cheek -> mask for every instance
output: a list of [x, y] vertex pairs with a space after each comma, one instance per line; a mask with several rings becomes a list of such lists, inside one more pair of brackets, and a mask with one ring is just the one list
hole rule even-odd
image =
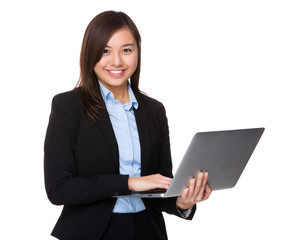
[[133, 70], [134, 72], [136, 70], [138, 62], [138, 57], [136, 57], [138, 56], [134, 57], [130, 60], [129, 65]]
[[104, 67], [103, 61], [98, 62], [96, 65], [95, 65], [93, 69], [96, 74], [97, 75], [101, 74], [104, 70], [103, 65]]

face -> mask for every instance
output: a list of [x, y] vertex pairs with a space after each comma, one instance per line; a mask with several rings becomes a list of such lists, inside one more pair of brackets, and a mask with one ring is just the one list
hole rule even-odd
[[100, 61], [96, 63], [94, 67], [94, 71], [97, 77], [102, 84], [111, 91], [115, 91], [119, 89], [126, 89], [128, 79], [130, 78], [135, 71], [137, 67], [138, 57], [138, 51], [136, 42], [133, 36], [128, 28], [122, 28], [115, 32], [111, 37], [108, 42]]

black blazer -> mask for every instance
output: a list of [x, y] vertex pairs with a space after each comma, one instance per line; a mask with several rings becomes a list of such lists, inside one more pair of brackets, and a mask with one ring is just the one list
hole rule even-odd
[[[128, 183], [128, 176], [119, 174], [119, 156], [117, 143], [107, 111], [106, 110], [96, 125], [85, 120], [80, 88], [57, 95], [53, 99], [51, 112], [45, 141], [44, 156], [45, 187], [49, 200], [55, 205], [64, 205], [62, 212], [51, 235], [63, 240], [89, 240], [100, 239], [108, 225], [116, 199], [110, 197], [116, 194], [129, 194]], [[159, 173], [166, 176], [172, 177], [172, 166], [170, 150], [169, 133], [165, 109], [161, 103], [140, 93], [134, 93], [139, 104], [138, 110], [134, 109], [139, 134], [141, 149], [141, 176]], [[176, 208], [176, 197], [167, 199], [143, 199], [149, 216], [157, 232], [162, 239], [167, 239], [166, 231], [162, 211], [179, 216], [180, 215]], [[189, 219], [193, 217], [196, 207], [194, 207]]]

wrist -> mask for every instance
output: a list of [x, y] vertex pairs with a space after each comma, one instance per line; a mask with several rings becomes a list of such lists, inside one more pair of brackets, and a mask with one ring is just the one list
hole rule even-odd
[[189, 210], [191, 208], [185, 208], [185, 209], [178, 206], [176, 206], [177, 209], [182, 212], [185, 211]]
[[135, 184], [136, 186], [136, 181], [137, 177], [129, 177], [128, 180], [128, 187], [130, 191], [135, 191], [136, 189]]
[[187, 206], [187, 204], [183, 204], [182, 202], [177, 199], [176, 203], [176, 207], [178, 210], [183, 211], [190, 209], [190, 206]]
[[133, 188], [133, 181], [132, 177], [129, 177], [128, 180], [128, 186], [129, 190], [131, 190], [132, 192]]
[[177, 207], [176, 208], [179, 213], [181, 217], [185, 218], [185, 219], [189, 217], [192, 211], [192, 207], [188, 209], [184, 210], [180, 209]]

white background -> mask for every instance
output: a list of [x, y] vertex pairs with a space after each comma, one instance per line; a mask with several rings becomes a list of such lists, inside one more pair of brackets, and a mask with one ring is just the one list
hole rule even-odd
[[0, 132], [1, 148], [0, 155], [1, 163], [0, 185], [1, 197], [0, 212], [1, 224], [0, 239], [53, 239], [50, 234], [62, 208], [50, 204], [45, 195], [43, 173], [43, 146], [52, 97], [57, 93], [73, 89], [78, 80], [80, 48], [85, 28], [94, 16], [106, 10], [124, 11], [135, 21], [142, 35], [142, 67], [140, 89], [164, 103], [169, 121], [172, 153], [175, 171], [194, 133], [198, 131], [217, 130], [257, 127], [266, 127], [265, 132], [242, 176], [234, 189], [214, 192], [209, 200], [199, 204], [194, 220], [188, 221], [164, 214], [170, 240], [186, 239], [295, 239], [294, 228], [295, 203], [294, 184], [294, 146], [295, 126], [294, 107], [295, 99], [293, 82], [295, 78], [295, 1], [277, 0], [262, 0], [160, 1], [111, 0], [99, 1], [17, 1], [2, 1], [0, 5], [0, 50], [1, 82], [0, 105], [1, 117]]

